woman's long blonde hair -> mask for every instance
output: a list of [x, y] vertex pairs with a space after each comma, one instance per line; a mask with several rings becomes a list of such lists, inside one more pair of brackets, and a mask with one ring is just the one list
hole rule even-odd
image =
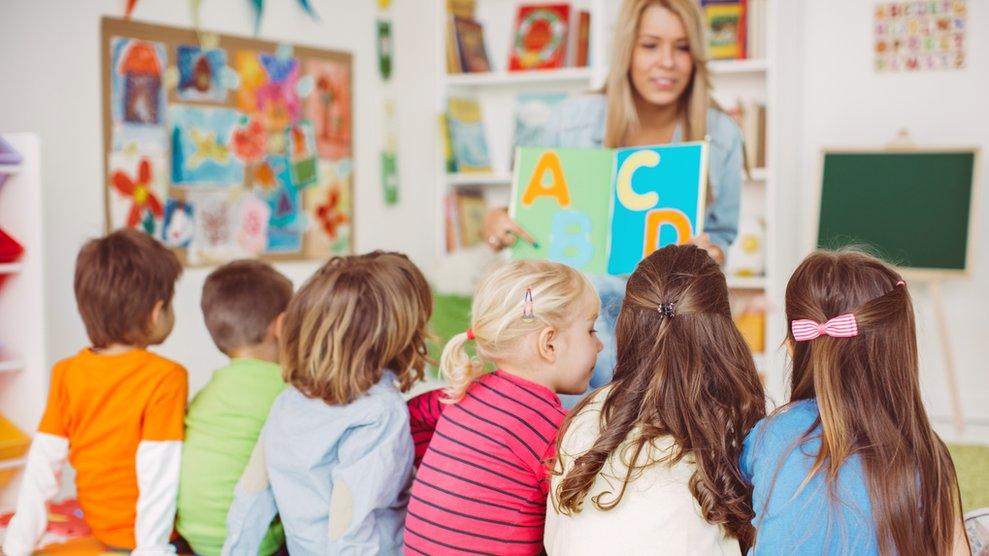
[[714, 105], [710, 96], [711, 80], [708, 68], [704, 17], [697, 0], [624, 0], [615, 27], [611, 66], [606, 84], [607, 98], [604, 146], [611, 148], [624, 146], [624, 140], [629, 131], [638, 125], [639, 119], [634, 100], [634, 92], [629, 73], [641, 19], [646, 7], [658, 5], [672, 12], [679, 17], [685, 27], [694, 68], [692, 79], [680, 100], [680, 110], [684, 141], [702, 141], [707, 133], [707, 109]]
[[[474, 335], [477, 355], [472, 357], [466, 350], [469, 335], [465, 332], [456, 335], [447, 343], [441, 355], [440, 369], [448, 385], [445, 390], [445, 402], [452, 403], [462, 398], [473, 381], [484, 373], [485, 362], [509, 357], [518, 349], [520, 339], [549, 325], [562, 330], [575, 320], [577, 310], [588, 309], [592, 315], [600, 309], [600, 301], [592, 285], [582, 273], [566, 265], [554, 262], [529, 260], [520, 260], [507, 263], [497, 268], [480, 283], [474, 296], [471, 312], [470, 329]], [[531, 291], [533, 319], [523, 319], [527, 289]]]

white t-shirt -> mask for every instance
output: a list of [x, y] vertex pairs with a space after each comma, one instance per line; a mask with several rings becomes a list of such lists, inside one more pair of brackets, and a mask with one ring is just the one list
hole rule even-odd
[[[660, 437], [644, 448], [637, 463], [646, 467], [635, 471], [621, 501], [611, 510], [601, 511], [591, 498], [609, 490], [600, 500], [606, 503], [619, 493], [628, 468], [627, 463], [632, 454], [630, 445], [627, 441], [611, 456], [597, 476], [594, 484], [584, 499], [581, 512], [571, 515], [564, 515], [558, 512], [553, 500], [555, 491], [565, 474], [552, 476], [552, 488], [547, 507], [544, 541], [548, 554], [576, 555], [627, 554], [679, 554], [740, 555], [738, 539], [728, 537], [721, 526], [708, 523], [701, 515], [699, 506], [688, 488], [689, 480], [696, 467], [689, 455], [673, 465], [663, 461], [675, 446], [671, 437]], [[566, 472], [571, 469], [575, 458], [590, 449], [600, 433], [599, 418], [602, 404], [611, 388], [607, 387], [595, 393], [593, 398], [573, 420], [563, 439], [558, 464]]]

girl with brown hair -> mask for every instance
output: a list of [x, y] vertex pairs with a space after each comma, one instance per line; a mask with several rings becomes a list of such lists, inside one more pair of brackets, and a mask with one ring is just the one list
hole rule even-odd
[[549, 554], [652, 553], [739, 554], [753, 539], [751, 489], [743, 480], [737, 463], [745, 435], [765, 413], [765, 398], [749, 349], [731, 319], [726, 282], [715, 261], [696, 246], [668, 246], [643, 259], [629, 279], [622, 308], [616, 323], [617, 361], [613, 383], [594, 392], [573, 409], [560, 431], [544, 541]]
[[790, 326], [787, 341], [792, 357], [792, 387], [790, 402], [759, 423], [746, 439], [740, 466], [754, 488], [755, 554], [968, 554], [968, 544], [963, 533], [957, 477], [949, 453], [931, 426], [920, 395], [914, 313], [907, 285], [896, 271], [873, 257], [855, 252], [814, 252], [796, 269], [786, 289], [786, 314]]

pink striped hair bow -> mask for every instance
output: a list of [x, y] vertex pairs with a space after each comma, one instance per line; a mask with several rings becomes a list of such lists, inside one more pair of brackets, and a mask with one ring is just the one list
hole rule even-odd
[[812, 340], [822, 335], [825, 335], [836, 338], [846, 338], [858, 335], [857, 323], [854, 314], [847, 313], [833, 318], [824, 323], [820, 323], [807, 319], [802, 319], [794, 320], [791, 324], [791, 329], [795, 340], [799, 342]]

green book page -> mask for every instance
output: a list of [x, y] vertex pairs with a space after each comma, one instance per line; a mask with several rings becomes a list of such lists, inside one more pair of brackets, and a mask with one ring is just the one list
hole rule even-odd
[[607, 266], [611, 211], [613, 151], [606, 149], [549, 149], [534, 147], [521, 147], [517, 151], [510, 213], [513, 219], [533, 236], [539, 247], [535, 247], [523, 241], [517, 241], [511, 250], [513, 259], [540, 259], [560, 262], [591, 274], [604, 274]]

